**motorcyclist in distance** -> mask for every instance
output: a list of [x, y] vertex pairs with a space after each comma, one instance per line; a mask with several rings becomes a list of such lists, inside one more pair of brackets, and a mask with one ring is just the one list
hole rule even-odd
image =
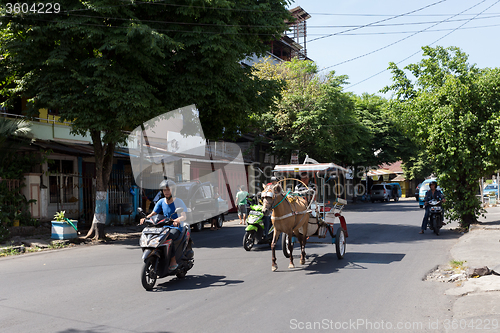
[[[171, 180], [164, 180], [159, 185], [160, 189], [163, 193], [164, 197], [157, 202], [152, 212], [146, 217], [149, 218], [158, 214], [162, 214], [169, 219], [172, 218], [173, 222], [168, 239], [176, 240], [181, 233], [181, 222], [186, 220], [186, 213], [187, 209], [185, 204], [182, 199], [173, 197], [175, 195], [176, 187], [176, 183]], [[170, 262], [169, 270], [173, 271], [177, 268], [177, 264], [174, 252]], [[179, 216], [175, 213], [175, 209], [182, 206], [183, 210]], [[145, 218], [141, 218], [140, 224], [144, 223]]]
[[442, 192], [441, 191], [437, 189], [437, 181], [433, 181], [429, 184], [430, 188], [427, 192], [426, 192], [424, 200], [425, 212], [424, 217], [422, 223], [420, 234], [423, 234], [427, 227], [430, 211], [429, 201], [435, 199], [442, 202], [445, 202], [444, 196]]

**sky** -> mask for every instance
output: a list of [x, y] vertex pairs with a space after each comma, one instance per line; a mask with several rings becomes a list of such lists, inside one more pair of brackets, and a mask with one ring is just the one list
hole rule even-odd
[[423, 59], [422, 46], [457, 46], [469, 56], [469, 63], [481, 68], [492, 67], [500, 67], [500, 0], [423, 0], [417, 1], [397, 0], [296, 0], [288, 8], [300, 6], [312, 16], [307, 21], [307, 32], [306, 45], [308, 57], [317, 64], [321, 74], [334, 70], [336, 75], [347, 75], [349, 84], [343, 88], [358, 95], [366, 93], [390, 97], [390, 94], [383, 94], [378, 91], [392, 83], [391, 74], [387, 69], [390, 61], [396, 63], [401, 69], [409, 64], [418, 63]]

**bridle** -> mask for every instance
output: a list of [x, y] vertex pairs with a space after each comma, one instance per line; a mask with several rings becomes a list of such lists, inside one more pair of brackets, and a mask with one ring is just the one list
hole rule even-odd
[[277, 184], [275, 185], [271, 185], [261, 193], [261, 197], [264, 198], [269, 198], [273, 199], [272, 203], [271, 204], [271, 210], [275, 209], [278, 206], [286, 199], [291, 190], [290, 190], [284, 195], [282, 199], [278, 204], [274, 205], [274, 203], [276, 199], [276, 195], [274, 191], [274, 189]]
[[[261, 193], [261, 197], [265, 198], [269, 198], [273, 199], [270, 210], [274, 210], [277, 207], [283, 202], [284, 202], [288, 195], [290, 194], [291, 190], [288, 190], [288, 191], [283, 197], [280, 202], [278, 202], [275, 206], [274, 203], [276, 200], [276, 195], [274, 191], [274, 189], [278, 184], [274, 185], [272, 185], [267, 188]], [[285, 215], [280, 217], [276, 217], [272, 216], [272, 220], [280, 220], [299, 214], [304, 214], [309, 213], [309, 207], [304, 211], [297, 212], [293, 210], [291, 203], [287, 201], [290, 207], [291, 212]]]

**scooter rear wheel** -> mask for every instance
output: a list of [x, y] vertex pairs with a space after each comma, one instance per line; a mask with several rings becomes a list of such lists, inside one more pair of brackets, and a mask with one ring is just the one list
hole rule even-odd
[[156, 282], [157, 278], [157, 274], [155, 270], [156, 262], [157, 258], [156, 257], [154, 258], [148, 258], [145, 262], [142, 267], [141, 276], [141, 281], [144, 288], [148, 291], [152, 290]]

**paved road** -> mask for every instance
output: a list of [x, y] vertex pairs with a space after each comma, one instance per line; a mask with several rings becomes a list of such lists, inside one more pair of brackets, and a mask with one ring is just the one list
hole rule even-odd
[[298, 250], [295, 270], [288, 270], [288, 260], [278, 251], [278, 272], [271, 272], [271, 255], [267, 246], [261, 245], [246, 253], [241, 244], [244, 229], [235, 222], [229, 222], [219, 231], [206, 230], [193, 234], [195, 242], [195, 265], [184, 281], [173, 278], [161, 279], [154, 292], [146, 292], [140, 284], [141, 253], [135, 239], [109, 245], [87, 246], [0, 259], [0, 332], [231, 332], [342, 331], [363, 332], [368, 331], [441, 332], [446, 319], [450, 319], [450, 308], [454, 298], [442, 293], [451, 286], [439, 282], [421, 281], [427, 272], [437, 265], [450, 261], [449, 250], [460, 234], [444, 229], [439, 236], [418, 233], [423, 212], [413, 200], [393, 203], [365, 203], [348, 206], [345, 213], [349, 233], [346, 256], [342, 261], [336, 258], [334, 245], [312, 243], [307, 245], [308, 260], [303, 267], [298, 262]]

